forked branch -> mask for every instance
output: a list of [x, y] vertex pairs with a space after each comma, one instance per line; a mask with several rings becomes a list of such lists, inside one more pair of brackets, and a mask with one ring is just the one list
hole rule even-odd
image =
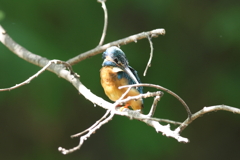
[[[107, 110], [103, 117], [100, 119], [90, 127], [84, 131], [71, 136], [72, 138], [77, 137], [81, 136], [81, 137], [80, 138], [79, 143], [76, 147], [69, 149], [67, 149], [60, 147], [57, 149], [64, 154], [68, 154], [73, 152], [79, 149], [80, 149], [80, 148], [83, 144], [85, 140], [90, 137], [93, 133], [95, 133], [97, 129], [98, 129], [103, 125], [110, 121], [113, 117], [114, 116], [114, 112], [111, 112], [111, 110]], [[84, 135], [82, 134], [86, 134]], [[82, 137], [81, 135], [82, 135], [83, 135]]]
[[116, 41], [111, 42], [101, 46], [99, 46], [93, 49], [86, 52], [82, 53], [75, 57], [68, 60], [67, 63], [70, 63], [68, 64], [73, 65], [81, 61], [87, 59], [85, 58], [91, 57], [98, 54], [103, 52], [108, 48], [112, 46], [118, 46], [125, 45], [129, 43], [135, 42], [142, 39], [147, 38], [148, 38], [148, 36], [156, 38], [157, 37], [160, 35], [165, 35], [165, 30], [163, 29], [156, 29], [151, 31], [145, 32], [144, 32], [127, 37]]
[[215, 112], [221, 110], [230, 112], [238, 114], [240, 114], [240, 109], [238, 108], [233, 107], [225, 105], [215, 105], [217, 106], [213, 106], [205, 107], [199, 111], [193, 114], [191, 118], [192, 119], [186, 119], [179, 127], [175, 129], [175, 133], [176, 132], [180, 133], [182, 131], [191, 123], [196, 119], [202, 116], [207, 113], [211, 112]]
[[[228, 106], [222, 105], [213, 106], [209, 107], [205, 107], [201, 110], [192, 115], [191, 111], [187, 105], [178, 95], [171, 91], [165, 88], [158, 85], [148, 84], [139, 84], [127, 86], [122, 86], [127, 88], [142, 86], [153, 87], [166, 92], [174, 96], [182, 103], [188, 113], [188, 117], [183, 123], [170, 120], [156, 118], [152, 117], [155, 111], [158, 102], [162, 96], [162, 92], [150, 92], [136, 96], [118, 100], [113, 104], [106, 101], [92, 93], [89, 89], [84, 86], [79, 79], [79, 76], [72, 70], [71, 66], [87, 58], [101, 53], [111, 46], [116, 46], [125, 45], [129, 43], [137, 41], [144, 38], [148, 38], [150, 43], [151, 52], [150, 53], [150, 58], [146, 68], [145, 73], [146, 75], [147, 70], [150, 65], [153, 53], [153, 45], [151, 39], [153, 37], [157, 37], [165, 34], [165, 29], [157, 29], [150, 31], [137, 34], [115, 41], [103, 45], [107, 29], [107, 9], [105, 5], [105, 0], [97, 0], [102, 3], [102, 5], [104, 12], [104, 26], [102, 36], [98, 46], [95, 48], [86, 52], [80, 54], [70, 59], [66, 62], [55, 60], [51, 61], [29, 51], [14, 41], [0, 25], [0, 41], [14, 53], [21, 58], [27, 61], [43, 68], [35, 74], [23, 82], [18, 85], [8, 88], [0, 90], [1, 91], [5, 91], [17, 88], [26, 84], [27, 84], [46, 70], [48, 70], [54, 73], [60, 77], [65, 79], [71, 83], [77, 90], [82, 95], [87, 99], [93, 103], [98, 105], [103, 108], [107, 110], [104, 116], [95, 123], [89, 128], [82, 132], [78, 134], [73, 135], [72, 137], [76, 137], [81, 136], [80, 139], [79, 144], [75, 147], [71, 149], [65, 149], [59, 146], [59, 150], [64, 154], [70, 153], [80, 148], [86, 139], [90, 137], [93, 133], [103, 125], [107, 123], [112, 119], [114, 115], [119, 115], [128, 117], [131, 119], [135, 119], [143, 122], [154, 128], [158, 133], [160, 132], [167, 137], [171, 137], [175, 139], [179, 142], [183, 142], [186, 143], [190, 141], [187, 138], [180, 136], [180, 132], [184, 130], [188, 125], [198, 118], [206, 113], [214, 111], [223, 110], [235, 113], [240, 114], [240, 109]], [[126, 108], [121, 110], [117, 105], [128, 101], [131, 99], [136, 99], [147, 98], [150, 97], [155, 97], [151, 108], [149, 114], [145, 115], [140, 113], [141, 112], [131, 110]], [[175, 130], [171, 130], [169, 123], [180, 125]], [[164, 122], [169, 124], [163, 125], [158, 122]]]
[[158, 85], [151, 84], [147, 84], [141, 83], [142, 84], [137, 84], [122, 86], [118, 88], [122, 89], [120, 88], [133, 87], [137, 87], [141, 86], [150, 87], [156, 88], [160, 90], [164, 91], [170, 94], [176, 98], [182, 103], [186, 110], [189, 118], [191, 118], [192, 114], [189, 107], [188, 106], [182, 98], [177, 95], [177, 94], [173, 92], [168, 89]]
[[65, 65], [66, 68], [69, 69], [70, 73], [71, 74], [75, 76], [77, 78], [81, 77], [76, 73], [73, 70], [71, 66], [67, 63], [63, 61], [57, 60], [50, 60], [46, 65], [35, 74], [34, 75], [30, 77], [26, 80], [25, 81], [20, 83], [21, 84], [15, 84], [17, 85], [8, 88], [0, 89], [0, 91], [8, 91], [18, 88], [22, 86], [30, 83], [33, 79], [37, 77], [46, 70], [47, 70], [48, 67], [52, 64], [61, 64]]

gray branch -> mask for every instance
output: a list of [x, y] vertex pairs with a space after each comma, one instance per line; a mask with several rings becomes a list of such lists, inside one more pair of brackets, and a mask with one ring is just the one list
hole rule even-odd
[[82, 53], [75, 57], [68, 60], [67, 63], [70, 63], [68, 64], [73, 65], [81, 61], [86, 59], [87, 58], [98, 54], [103, 52], [108, 48], [112, 46], [114, 46], [125, 45], [129, 43], [136, 42], [139, 40], [150, 37], [155, 37], [155, 38], [159, 36], [160, 35], [165, 35], [165, 30], [163, 29], [156, 29], [151, 31], [145, 32], [144, 32], [127, 37], [119, 40], [108, 43], [102, 46], [98, 46], [95, 48], [86, 52]]
[[[161, 96], [159, 92], [153, 93], [146, 93], [138, 96], [130, 97], [118, 101], [113, 104], [106, 101], [92, 93], [89, 89], [82, 84], [80, 80], [78, 75], [74, 73], [70, 65], [75, 64], [89, 57], [100, 53], [106, 50], [108, 47], [116, 45], [123, 45], [129, 43], [134, 42], [141, 39], [150, 37], [156, 37], [159, 35], [165, 35], [165, 29], [157, 29], [152, 31], [140, 33], [129, 37], [100, 46], [96, 47], [96, 48], [81, 54], [65, 62], [57, 60], [53, 60], [51, 61], [46, 58], [40, 56], [29, 51], [15, 42], [7, 33], [0, 25], [0, 41], [15, 54], [28, 62], [43, 68], [41, 70], [21, 84], [23, 85], [28, 83], [35, 78], [40, 74], [47, 69], [55, 74], [71, 83], [84, 97], [93, 103], [109, 111], [98, 121], [92, 126], [83, 133], [88, 132], [80, 138], [79, 145], [69, 150], [63, 148], [59, 148], [59, 150], [66, 154], [76, 150], [80, 148], [84, 141], [89, 137], [98, 129], [104, 124], [110, 121], [114, 115], [119, 115], [128, 117], [131, 119], [135, 119], [143, 122], [154, 128], [158, 133], [160, 132], [167, 137], [171, 137], [175, 139], [179, 142], [183, 142], [186, 143], [190, 141], [187, 138], [180, 136], [180, 132], [184, 130], [189, 124], [206, 113], [214, 111], [223, 110], [235, 113], [240, 114], [240, 109], [224, 105], [221, 105], [206, 107], [199, 111], [194, 114], [191, 113], [188, 107], [184, 101], [178, 96], [176, 94], [165, 88], [157, 85], [149, 84], [142, 84], [132, 85], [131, 87], [142, 86], [154, 87], [155, 88], [166, 91], [176, 97], [185, 107], [187, 111], [190, 116], [174, 130], [171, 130], [169, 124], [165, 125], [161, 125], [159, 122], [161, 121], [169, 123], [179, 124], [179, 122], [168, 120], [163, 120], [151, 117], [152, 116], [141, 114], [140, 112], [131, 110], [126, 108], [122, 109], [118, 107], [116, 108], [117, 105], [126, 101], [130, 99], [134, 99], [145, 98], [155, 96]], [[154, 101], [155, 104], [158, 100]], [[129, 87], [131, 86], [123, 86], [125, 87]]]

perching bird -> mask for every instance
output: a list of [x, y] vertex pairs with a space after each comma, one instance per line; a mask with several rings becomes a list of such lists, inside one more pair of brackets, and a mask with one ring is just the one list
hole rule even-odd
[[[117, 47], [115, 46], [109, 48], [104, 52], [103, 53], [102, 58], [104, 59], [101, 70], [100, 69], [101, 84], [104, 90], [106, 95], [108, 96], [110, 100], [115, 101], [119, 99], [126, 91], [129, 88], [124, 88], [120, 89], [117, 87], [128, 85], [141, 83], [139, 78], [137, 74], [137, 71], [130, 67], [127, 59], [123, 51]], [[126, 108], [130, 106], [133, 110], [142, 110], [143, 106], [143, 102], [142, 98], [137, 100], [131, 100], [127, 102], [126, 102], [124, 107]], [[124, 98], [126, 98], [129, 96], [136, 96], [142, 93], [143, 93], [143, 87], [138, 87], [136, 88], [131, 88]]]

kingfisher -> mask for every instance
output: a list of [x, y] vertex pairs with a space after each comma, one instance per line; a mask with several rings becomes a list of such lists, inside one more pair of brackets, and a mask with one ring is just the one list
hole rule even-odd
[[[100, 71], [101, 84], [103, 88], [105, 93], [111, 101], [116, 101], [126, 92], [128, 88], [125, 88], [119, 89], [120, 86], [122, 86], [141, 83], [136, 70], [129, 66], [129, 63], [126, 57], [124, 52], [119, 48], [115, 46], [113, 46], [108, 48], [104, 53], [103, 51], [102, 57], [104, 60], [102, 64], [102, 67]], [[124, 106], [126, 108], [131, 108], [134, 110], [138, 110], [142, 111], [143, 107], [143, 101], [142, 99], [139, 99], [135, 100], [131, 100], [126, 102]], [[130, 96], [136, 96], [142, 93], [143, 93], [143, 87], [138, 87], [134, 88], [131, 88], [130, 90], [123, 99], [124, 99]]]

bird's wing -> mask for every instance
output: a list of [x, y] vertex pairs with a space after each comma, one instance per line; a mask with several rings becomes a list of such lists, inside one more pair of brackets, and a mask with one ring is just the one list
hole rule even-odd
[[[129, 68], [132, 72], [136, 78], [139, 83], [141, 83], [141, 81], [138, 75], [136, 70], [130, 66], [129, 67]], [[142, 87], [137, 87], [137, 90], [141, 93], [143, 93], [143, 87], [141, 86]], [[132, 84], [136, 84], [134, 81]]]

